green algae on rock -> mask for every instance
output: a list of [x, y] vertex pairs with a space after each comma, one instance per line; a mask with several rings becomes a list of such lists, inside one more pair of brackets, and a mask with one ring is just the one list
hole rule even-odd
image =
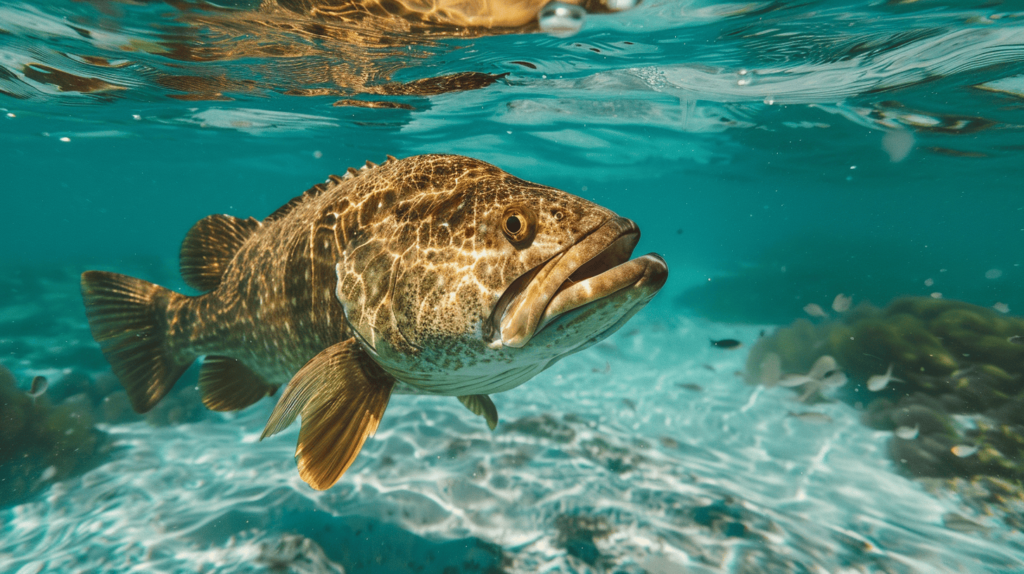
[[[988, 499], [1009, 523], [1022, 523], [1021, 503], [1024, 499], [1024, 348], [1015, 342], [1024, 334], [1024, 318], [1003, 315], [993, 310], [958, 301], [919, 297], [895, 299], [885, 310], [862, 304], [840, 319], [815, 324], [802, 318], [755, 343], [748, 357], [745, 376], [748, 383], [772, 385], [787, 373], [805, 373], [820, 356], [831, 355], [854, 384], [841, 394], [844, 400], [864, 406], [863, 422], [874, 429], [893, 431], [900, 427], [918, 429], [907, 438], [893, 436], [889, 444], [889, 455], [899, 468], [914, 477], [945, 480], [962, 485], [955, 480], [984, 481], [1009, 485], [1009, 493]], [[902, 381], [873, 392], [865, 385], [869, 378], [890, 368]]]
[[55, 406], [48, 395], [41, 395], [34, 401], [24, 390], [17, 388], [15, 376], [6, 367], [0, 366], [0, 471], [0, 507], [18, 503], [40, 491], [52, 482], [62, 480], [81, 473], [95, 465], [107, 450], [106, 435], [94, 428], [94, 420], [90, 406], [81, 400], [67, 400]]

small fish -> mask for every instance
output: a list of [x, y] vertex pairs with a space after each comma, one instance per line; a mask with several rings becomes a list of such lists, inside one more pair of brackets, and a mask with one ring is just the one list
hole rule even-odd
[[803, 309], [809, 316], [816, 317], [825, 318], [829, 316], [819, 305], [814, 303], [810, 303], [803, 307]]
[[204, 294], [190, 297], [133, 277], [91, 270], [81, 276], [81, 289], [92, 334], [138, 413], [153, 409], [197, 357], [204, 357], [198, 384], [203, 403], [213, 411], [239, 411], [284, 388], [260, 439], [278, 434], [301, 417], [296, 457], [300, 477], [317, 491], [332, 487], [352, 464], [367, 439], [375, 433], [393, 394], [453, 396], [495, 430], [499, 413], [488, 395], [514, 389], [563, 358], [608, 338], [657, 294], [669, 276], [665, 261], [655, 253], [631, 258], [641, 233], [635, 223], [599, 205], [551, 187], [525, 182], [486, 162], [455, 155], [422, 155], [354, 169], [312, 187], [261, 221], [214, 214], [197, 222], [182, 242], [180, 266], [185, 283]]
[[852, 300], [852, 296], [846, 296], [840, 292], [834, 299], [832, 305], [832, 309], [838, 313], [844, 313], [850, 308]]
[[695, 392], [702, 392], [703, 388], [701, 386], [694, 383], [677, 383], [676, 386], [683, 389]]
[[759, 338], [762, 338], [766, 336], [766, 330], [762, 329], [759, 333]]
[[1007, 342], [1018, 345], [1024, 345], [1024, 336], [1018, 335], [1013, 335], [1015, 336], [1008, 337]]
[[895, 429], [894, 434], [899, 438], [905, 440], [913, 440], [917, 438], [919, 434], [919, 424], [915, 424], [915, 427], [901, 426]]
[[629, 408], [631, 411], [636, 412], [636, 408], [637, 406], [635, 402], [633, 400], [626, 398], [627, 399], [622, 399], [622, 404]]
[[978, 447], [969, 445], [956, 445], [950, 449], [953, 454], [958, 457], [963, 458], [969, 457], [974, 454], [978, 451]]
[[798, 413], [790, 411], [786, 416], [797, 419], [808, 423], [819, 424], [825, 424], [832, 423], [833, 419], [829, 416], [822, 413], [814, 412], [806, 412]]
[[948, 529], [964, 533], [981, 533], [988, 532], [989, 528], [980, 523], [955, 513], [950, 512], [943, 515], [943, 524]]
[[900, 382], [904, 382], [902, 380], [892, 376], [893, 365], [891, 362], [885, 374], [881, 375], [872, 375], [867, 382], [867, 387], [869, 391], [876, 392], [883, 390], [891, 381]]
[[33, 378], [30, 389], [27, 394], [32, 398], [34, 404], [36, 399], [47, 391], [48, 387], [48, 380], [42, 376], [37, 376]]
[[796, 374], [786, 374], [781, 377], [779, 381], [779, 385], [785, 387], [795, 387], [810, 383], [815, 383], [817, 380], [806, 375]]
[[823, 355], [817, 359], [808, 372], [807, 376], [813, 379], [822, 379], [829, 373], [838, 369], [838, 363], [831, 355]]
[[843, 372], [838, 370], [834, 371], [824, 378], [821, 381], [823, 385], [833, 387], [840, 387], [845, 385], [848, 381], [847, 375]]
[[736, 349], [742, 346], [742, 344], [740, 341], [733, 339], [723, 339], [719, 340], [710, 340], [711, 346], [723, 349], [729, 350]]
[[716, 372], [716, 368], [712, 365], [705, 363], [701, 366], [705, 369], [712, 372]]
[[57, 470], [55, 466], [48, 466], [42, 473], [39, 479], [40, 482], [45, 482], [50, 480], [56, 476]]

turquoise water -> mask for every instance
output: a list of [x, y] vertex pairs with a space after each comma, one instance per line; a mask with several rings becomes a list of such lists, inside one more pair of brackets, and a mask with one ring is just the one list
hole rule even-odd
[[[984, 471], [1010, 484], [1002, 495], [974, 475], [921, 476], [892, 456], [893, 430], [865, 424], [864, 380], [824, 394], [835, 401], [806, 405], [788, 388], [749, 384], [748, 353], [759, 338], [808, 315], [803, 308], [813, 302], [840, 321], [830, 306], [840, 292], [882, 308], [900, 295], [963, 301], [1011, 318], [1024, 310], [1024, 7], [1020, 2], [644, 2], [627, 12], [588, 15], [582, 31], [565, 38], [538, 32], [463, 35], [454, 29], [413, 27], [398, 33], [299, 12], [258, 12], [258, 2], [13, 2], [0, 4], [0, 159], [3, 224], [0, 228], [0, 360], [24, 390], [36, 374], [51, 381], [43, 402], [90, 439], [0, 462], [7, 492], [0, 510], [0, 571], [335, 572], [1016, 572], [1024, 570], [1020, 476]], [[194, 222], [214, 212], [261, 218], [328, 175], [370, 160], [450, 152], [488, 161], [519, 177], [583, 196], [637, 222], [643, 234], [637, 253], [658, 252], [669, 263], [670, 280], [652, 303], [606, 342], [563, 361], [523, 386], [494, 397], [503, 421], [494, 433], [451, 398], [397, 397], [355, 464], [336, 487], [319, 494], [297, 478], [292, 455], [296, 431], [258, 443], [273, 400], [228, 415], [203, 412], [190, 371], [157, 419], [130, 416], [88, 331], [78, 291], [78, 273], [89, 268], [126, 273], [182, 290], [176, 259], [181, 240]], [[1003, 425], [1023, 437], [1024, 429], [987, 411], [949, 410], [958, 429]], [[1012, 371], [1003, 395], [1011, 406], [1021, 392]], [[737, 351], [711, 348], [708, 338], [745, 342]]]

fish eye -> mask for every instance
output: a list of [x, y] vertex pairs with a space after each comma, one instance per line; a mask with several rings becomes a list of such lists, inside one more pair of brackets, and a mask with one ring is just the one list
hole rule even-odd
[[517, 214], [513, 214], [506, 219], [505, 226], [506, 231], [513, 235], [519, 232], [523, 226], [521, 217]]
[[502, 216], [501, 222], [502, 230], [510, 242], [517, 245], [525, 243], [532, 239], [535, 233], [536, 229], [535, 223], [536, 219], [528, 209], [518, 206], [514, 206], [506, 209]]

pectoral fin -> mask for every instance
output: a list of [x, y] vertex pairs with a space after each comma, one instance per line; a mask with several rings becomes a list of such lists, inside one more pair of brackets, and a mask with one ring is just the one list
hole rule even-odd
[[469, 395], [465, 396], [459, 396], [458, 399], [472, 412], [477, 415], [484, 417], [490, 429], [494, 430], [498, 423], [498, 413], [494, 404], [488, 395]]
[[279, 432], [291, 424], [299, 414], [302, 418], [296, 456], [300, 477], [314, 489], [324, 490], [332, 486], [351, 465], [367, 438], [375, 433], [389, 400], [395, 380], [374, 363], [353, 338], [330, 347], [319, 353], [297, 372], [286, 387], [266, 426], [261, 439]]

